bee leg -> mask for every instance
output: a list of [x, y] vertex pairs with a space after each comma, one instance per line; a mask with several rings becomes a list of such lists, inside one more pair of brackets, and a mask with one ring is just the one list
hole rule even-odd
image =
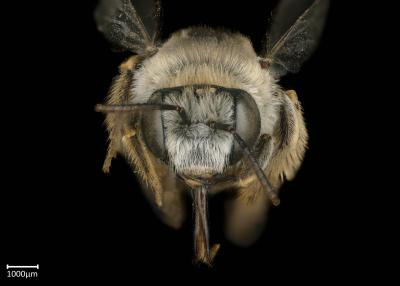
[[[119, 69], [120, 73], [113, 81], [112, 88], [111, 86], [107, 100], [107, 104], [123, 104], [129, 102], [130, 98], [129, 91], [132, 85], [133, 70], [135, 69], [136, 65], [140, 60], [140, 56], [132, 56], [127, 60], [120, 65]], [[102, 168], [103, 172], [107, 174], [110, 172], [110, 168], [112, 160], [116, 157], [120, 150], [120, 141], [124, 131], [123, 124], [125, 115], [121, 116], [115, 114], [107, 114], [106, 119], [107, 128], [109, 132], [109, 143], [106, 157]]]
[[286, 90], [285, 92], [286, 94], [292, 102], [297, 110], [298, 111], [302, 110], [301, 109], [300, 103], [299, 103], [296, 91], [294, 90]]
[[111, 143], [110, 143], [108, 147], [106, 158], [105, 158], [102, 169], [105, 174], [107, 174], [110, 172], [110, 168], [112, 160], [116, 157], [117, 153], [116, 149], [115, 149]]
[[285, 91], [287, 96], [293, 101], [291, 102], [297, 102], [297, 94], [295, 90], [287, 90]]
[[265, 224], [270, 201], [268, 195], [257, 180], [254, 180], [251, 184], [243, 188], [238, 189], [238, 195], [232, 199], [225, 202], [225, 233], [227, 238], [234, 243], [240, 246], [248, 246], [255, 242], [261, 234]]
[[[144, 142], [139, 122], [141, 117], [134, 113], [107, 113], [106, 120], [110, 142], [107, 155], [103, 167], [104, 172], [109, 171], [112, 160], [118, 154], [124, 155], [133, 168], [138, 180], [142, 187], [144, 194], [151, 204], [155, 212], [164, 223], [173, 228], [179, 228], [182, 224], [185, 218], [184, 187], [176, 177], [176, 175], [158, 161], [151, 153]], [[127, 104], [133, 100], [135, 96], [130, 92], [133, 84], [133, 77], [137, 64], [143, 59], [139, 56], [133, 56], [120, 65], [120, 74], [114, 80], [107, 101], [107, 105], [122, 105]]]
[[123, 136], [123, 140], [128, 157], [135, 169], [145, 195], [150, 202], [157, 216], [167, 225], [175, 229], [180, 228], [186, 216], [184, 197], [184, 186], [179, 181], [174, 173], [166, 166], [157, 161], [145, 145], [142, 137], [140, 131], [130, 130]]
[[273, 136], [276, 143], [273, 156], [267, 166], [266, 173], [272, 184], [277, 186], [281, 185], [284, 181], [293, 179], [302, 161], [307, 147], [308, 135], [305, 123], [303, 117], [301, 104], [297, 96], [296, 92], [292, 90], [289, 90], [281, 93], [281, 99], [280, 118], [275, 128]]
[[[139, 167], [139, 173], [142, 173], [141, 179], [145, 179], [147, 184], [151, 186], [150, 188], [152, 191], [154, 196], [154, 200], [157, 206], [160, 207], [162, 206], [162, 199], [161, 188], [162, 188], [160, 180], [155, 171], [154, 166], [150, 161], [148, 152], [141, 152], [140, 144], [138, 144], [137, 135], [136, 130], [131, 129], [122, 137], [122, 141], [127, 148], [129, 155], [129, 157], [133, 158], [135, 166]], [[140, 160], [141, 157], [144, 157], [144, 160]], [[145, 176], [143, 173], [146, 173]]]

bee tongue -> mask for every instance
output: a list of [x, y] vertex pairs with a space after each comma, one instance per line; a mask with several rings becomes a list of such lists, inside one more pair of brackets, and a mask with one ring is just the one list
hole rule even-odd
[[210, 250], [209, 243], [209, 234], [207, 216], [207, 207], [208, 185], [204, 184], [199, 187], [192, 190], [193, 204], [194, 224], [195, 222], [194, 233], [194, 244], [195, 254], [194, 261], [205, 264], [211, 266], [214, 258], [219, 248], [219, 244], [214, 244]]

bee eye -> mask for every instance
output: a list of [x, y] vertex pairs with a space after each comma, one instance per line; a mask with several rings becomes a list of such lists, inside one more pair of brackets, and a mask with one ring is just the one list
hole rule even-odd
[[[235, 109], [236, 118], [235, 125], [236, 133], [245, 141], [250, 148], [254, 147], [255, 143], [259, 136], [261, 127], [261, 122], [260, 117], [259, 110], [256, 103], [252, 97], [246, 92], [239, 90], [241, 91], [233, 92], [236, 99], [236, 104]], [[241, 149], [239, 145], [235, 142], [230, 162], [232, 164], [234, 164], [242, 158], [243, 154]]]
[[[142, 128], [144, 140], [146, 145], [155, 156], [163, 160], [166, 159], [165, 156], [164, 132], [163, 128], [161, 112], [163, 112], [159, 110], [153, 110], [145, 112], [142, 113]], [[149, 100], [148, 103], [162, 104], [162, 97], [160, 93], [156, 91]]]

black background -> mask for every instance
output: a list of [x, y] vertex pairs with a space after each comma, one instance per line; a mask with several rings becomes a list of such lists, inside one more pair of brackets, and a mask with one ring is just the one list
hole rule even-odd
[[[114, 159], [110, 176], [103, 175], [101, 168], [106, 151], [106, 135], [103, 124], [103, 115], [93, 112], [94, 105], [104, 100], [112, 78], [117, 74], [118, 66], [129, 54], [117, 54], [110, 51], [109, 45], [97, 31], [92, 16], [96, 1], [81, 1], [71, 6], [64, 3], [28, 4], [7, 9], [9, 16], [18, 18], [5, 23], [5, 54], [10, 57], [7, 74], [3, 79], [3, 105], [13, 112], [2, 112], [6, 171], [2, 172], [4, 184], [1, 203], [4, 246], [1, 255], [3, 264], [40, 264], [39, 280], [90, 279], [127, 279], [134, 282], [141, 276], [148, 283], [158, 281], [197, 283], [220, 280], [226, 282], [244, 279], [249, 283], [261, 278], [262, 284], [273, 280], [322, 283], [342, 278], [349, 274], [356, 280], [374, 275], [364, 268], [375, 251], [374, 242], [366, 243], [366, 238], [378, 230], [371, 223], [377, 220], [375, 206], [364, 201], [375, 193], [368, 173], [361, 171], [369, 161], [364, 158], [365, 151], [371, 153], [369, 146], [363, 144], [370, 118], [364, 116], [362, 102], [369, 101], [372, 90], [359, 92], [367, 78], [361, 74], [368, 65], [363, 59], [366, 36], [363, 32], [365, 9], [354, 9], [341, 1], [333, 1], [325, 30], [319, 48], [298, 74], [285, 76], [281, 81], [283, 88], [296, 90], [303, 105], [310, 138], [309, 147], [302, 167], [294, 181], [286, 183], [281, 190], [281, 206], [271, 209], [267, 226], [259, 241], [249, 248], [239, 248], [229, 243], [223, 236], [223, 202], [219, 196], [210, 201], [211, 240], [223, 244], [211, 270], [192, 265], [192, 225], [190, 217], [181, 231], [171, 230], [158, 221], [144, 197], [130, 168], [122, 158]], [[164, 1], [163, 38], [178, 29], [197, 24], [226, 27], [249, 36], [256, 49], [260, 50], [270, 12], [276, 1], [244, 1], [238, 4], [231, 1]]]

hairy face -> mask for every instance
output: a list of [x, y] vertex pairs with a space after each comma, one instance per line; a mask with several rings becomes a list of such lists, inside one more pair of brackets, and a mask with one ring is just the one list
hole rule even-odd
[[217, 94], [215, 88], [210, 87], [200, 88], [189, 87], [184, 89], [182, 93], [172, 93], [165, 96], [164, 103], [182, 106], [188, 114], [190, 125], [183, 125], [179, 116], [175, 111], [163, 112], [163, 121], [166, 150], [171, 163], [176, 172], [182, 175], [207, 177], [215, 174], [222, 173], [229, 162], [233, 146], [233, 137], [231, 134], [221, 130], [216, 130], [209, 127], [210, 122], [217, 122], [228, 126], [233, 127], [235, 121], [234, 100], [231, 95], [220, 91]]

